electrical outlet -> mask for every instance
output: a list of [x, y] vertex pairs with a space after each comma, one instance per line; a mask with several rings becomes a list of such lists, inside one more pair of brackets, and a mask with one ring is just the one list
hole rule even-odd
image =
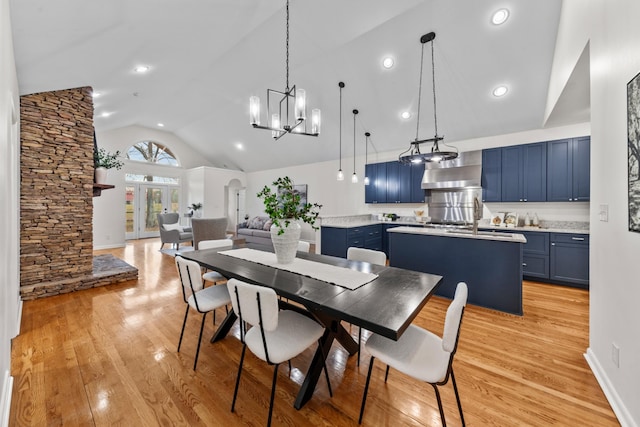
[[615, 366], [619, 368], [619, 356], [620, 350], [618, 346], [614, 343], [612, 343], [612, 360]]
[[608, 222], [608, 204], [603, 204], [599, 205], [599, 220], [602, 222]]

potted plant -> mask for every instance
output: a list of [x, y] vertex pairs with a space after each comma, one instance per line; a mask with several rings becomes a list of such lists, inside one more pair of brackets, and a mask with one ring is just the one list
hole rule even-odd
[[202, 203], [198, 202], [199, 203], [192, 203], [190, 206], [190, 216], [194, 216], [198, 219], [201, 215], [202, 214], [198, 211], [203, 207]]
[[267, 185], [256, 195], [263, 200], [266, 213], [272, 221], [271, 230], [271, 235], [278, 262], [282, 264], [293, 262], [301, 232], [300, 220], [307, 223], [314, 229], [319, 229], [315, 224], [322, 204], [314, 203], [302, 203], [301, 196], [293, 187], [293, 183], [289, 176], [277, 178], [272, 184], [275, 191]]
[[114, 169], [120, 170], [124, 166], [124, 162], [120, 160], [120, 151], [116, 151], [115, 153], [109, 153], [105, 148], [100, 148], [94, 151], [95, 182], [98, 184], [105, 184], [107, 176], [108, 169]]

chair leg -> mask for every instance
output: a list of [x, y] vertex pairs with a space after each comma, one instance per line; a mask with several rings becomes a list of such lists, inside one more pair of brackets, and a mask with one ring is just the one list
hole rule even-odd
[[187, 304], [186, 310], [183, 323], [181, 332], [179, 342], [177, 349], [177, 352], [179, 352], [181, 347], [181, 343], [182, 341], [185, 328], [189, 311], [189, 305]]
[[201, 327], [199, 335], [197, 348], [195, 358], [193, 370], [195, 371], [196, 369], [201, 343], [206, 316], [207, 313], [204, 313], [202, 318]]
[[361, 424], [365, 407], [366, 400], [368, 392], [369, 384], [372, 371], [374, 363], [374, 356], [371, 356], [365, 387], [364, 391], [358, 423]]
[[274, 365], [274, 372], [273, 377], [271, 394], [270, 401], [269, 413], [268, 418], [267, 427], [269, 427], [271, 424], [273, 407], [275, 395], [276, 383], [277, 379], [277, 375], [279, 364]]
[[385, 377], [385, 383], [387, 382], [390, 366], [388, 365], [386, 366]]
[[453, 371], [453, 368], [451, 368], [451, 374], [452, 382], [456, 398], [459, 411], [462, 425], [463, 427], [467, 425], [466, 424], [464, 420], [462, 408], [458, 390]]
[[232, 401], [231, 412], [234, 412], [237, 395], [238, 391], [241, 374], [243, 365], [244, 358], [246, 350], [246, 344], [243, 344], [243, 346], [238, 371], [236, 382], [233, 399]]
[[443, 410], [441, 398], [437, 385], [432, 383], [431, 385], [432, 385], [435, 391], [436, 396], [442, 423], [442, 427], [446, 427], [446, 423], [444, 411]]
[[359, 327], [358, 342], [358, 353], [357, 366], [360, 366], [360, 362], [361, 346], [362, 333], [362, 329], [363, 328]]

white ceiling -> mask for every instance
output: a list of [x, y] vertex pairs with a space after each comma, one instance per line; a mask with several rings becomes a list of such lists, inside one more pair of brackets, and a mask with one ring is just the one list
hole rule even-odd
[[[344, 81], [342, 138], [344, 158], [353, 156], [353, 108], [359, 108], [356, 130], [358, 156], [364, 152], [364, 131], [371, 131], [372, 151], [403, 151], [415, 137], [421, 45], [419, 36], [434, 30], [438, 129], [448, 143], [473, 138], [540, 128], [543, 124], [549, 78], [562, 0], [533, 1], [515, 0], [322, 0], [291, 0], [290, 39], [290, 84], [306, 89], [308, 106], [322, 109], [322, 134], [316, 138], [288, 134], [275, 143], [268, 131], [252, 129], [248, 117], [248, 98], [258, 94], [263, 102], [263, 123], [267, 88], [283, 90], [285, 85], [285, 0], [120, 0], [98, 1], [76, 0], [11, 0], [11, 9], [16, 63], [21, 94], [88, 86], [103, 94], [95, 100], [95, 128], [99, 132], [136, 124], [156, 129], [158, 121], [165, 124], [164, 130], [175, 134], [217, 166], [252, 171], [337, 159], [339, 135], [339, 81]], [[429, 47], [426, 44], [420, 139], [434, 136]], [[503, 26], [490, 24], [491, 13], [502, 7], [510, 8], [511, 16]], [[500, 83], [509, 86], [508, 95], [498, 100], [490, 92]], [[393, 55], [397, 65], [385, 71], [380, 64], [385, 55]], [[146, 75], [136, 75], [132, 69], [141, 63], [152, 67]], [[582, 120], [569, 113], [566, 120], [555, 112], [553, 123]], [[404, 109], [414, 113], [408, 121], [399, 117]], [[243, 152], [235, 148], [237, 142], [246, 146]], [[100, 117], [103, 112], [113, 113], [108, 117]]]

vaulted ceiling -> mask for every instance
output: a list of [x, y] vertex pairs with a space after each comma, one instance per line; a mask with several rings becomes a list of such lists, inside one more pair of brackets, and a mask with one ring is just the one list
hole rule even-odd
[[[322, 132], [318, 138], [290, 134], [275, 142], [268, 131], [253, 129], [249, 123], [248, 97], [258, 94], [263, 102], [263, 123], [267, 88], [281, 90], [285, 87], [285, 0], [114, 0], [98, 2], [82, 0], [11, 0], [11, 15], [20, 94], [89, 86], [102, 95], [95, 99], [95, 127], [98, 132], [134, 125], [158, 128], [175, 134], [217, 166], [252, 171], [337, 159], [339, 138], [339, 81], [344, 81], [342, 131], [343, 157], [353, 156], [353, 108], [360, 110], [356, 124], [357, 155], [364, 153], [364, 131], [371, 132], [372, 151], [404, 151], [416, 135], [421, 46], [420, 36], [434, 30], [438, 130], [448, 142], [540, 128], [543, 124], [550, 73], [562, 1], [472, 0], [439, 1], [433, 0], [290, 0], [290, 84], [306, 89], [308, 106], [322, 109]], [[430, 51], [426, 46], [419, 138], [434, 136]], [[509, 20], [499, 27], [491, 23], [492, 13], [503, 6], [510, 10]], [[582, 119], [571, 113], [570, 102], [566, 119], [555, 114], [554, 125]], [[491, 91], [501, 83], [508, 87], [507, 96], [494, 98]], [[384, 56], [394, 57], [395, 67], [386, 70], [381, 65]], [[151, 69], [142, 75], [133, 72], [137, 65], [147, 65]], [[413, 113], [409, 120], [399, 117], [404, 110]]]

